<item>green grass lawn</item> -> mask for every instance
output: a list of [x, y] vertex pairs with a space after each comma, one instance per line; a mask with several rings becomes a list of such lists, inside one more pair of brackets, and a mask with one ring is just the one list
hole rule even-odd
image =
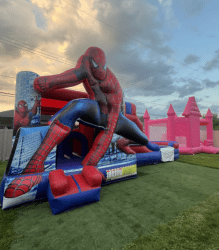
[[[219, 180], [219, 155], [198, 154], [193, 156], [181, 156], [178, 161], [138, 167], [138, 178], [117, 183], [102, 187], [100, 201], [68, 212], [53, 216], [50, 209], [48, 202], [34, 202], [6, 210], [0, 210], [0, 249], [14, 249], [18, 250], [33, 249], [76, 249], [81, 250], [99, 249], [103, 250], [118, 249], [212, 249], [219, 249]], [[0, 175], [3, 176], [7, 163], [0, 163]]]
[[[14, 221], [16, 220], [18, 214], [16, 209], [12, 209], [5, 211], [0, 210], [0, 249], [4, 249], [5, 250], [10, 249], [10, 246], [13, 241], [15, 236], [15, 232], [13, 228]], [[0, 179], [2, 178], [6, 169], [7, 162], [6, 161], [4, 162], [0, 162]]]

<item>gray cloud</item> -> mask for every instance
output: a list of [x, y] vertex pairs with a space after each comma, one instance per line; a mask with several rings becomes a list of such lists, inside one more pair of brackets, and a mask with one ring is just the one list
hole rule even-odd
[[157, 76], [154, 76], [148, 77], [141, 83], [135, 83], [134, 81], [132, 87], [125, 89], [124, 90], [127, 95], [127, 96], [131, 96], [135, 95], [140, 96], [155, 96], [162, 95], [166, 96], [171, 94], [175, 92], [177, 90], [175, 86], [173, 85], [173, 81], [171, 77], [167, 75], [168, 76], [162, 75], [159, 71]]
[[165, 21], [166, 19], [166, 24], [168, 28], [176, 28], [178, 25], [178, 21], [174, 14], [174, 12], [172, 6], [172, 0], [161, 0], [163, 1], [159, 1], [159, 2], [162, 7], [164, 13]]
[[206, 1], [204, 0], [183, 0], [182, 3], [183, 1], [183, 6], [184, 10], [187, 14], [193, 16], [191, 15], [195, 15], [197, 14], [205, 7], [206, 3]]
[[[189, 96], [187, 97], [182, 98], [184, 99], [177, 99], [169, 102], [167, 106], [169, 108], [170, 103], [171, 103], [177, 115], [177, 116], [181, 116], [185, 108], [188, 101], [189, 97], [194, 96], [193, 94], [189, 94]], [[201, 109], [206, 109], [206, 106], [202, 105], [202, 103], [203, 99], [201, 98], [195, 98], [197, 104], [200, 111], [201, 113]]]
[[204, 79], [206, 80], [203, 80], [204, 85], [205, 83], [206, 88], [214, 88], [214, 87], [219, 85], [219, 81], [215, 81], [215, 82], [208, 79]]
[[[160, 31], [162, 26], [157, 20], [158, 12], [158, 8], [150, 4], [137, 1], [127, 1], [119, 2], [115, 0], [108, 1], [96, 0], [93, 5], [97, 13], [97, 18], [108, 24], [108, 26], [91, 17], [89, 18], [97, 25], [98, 33], [93, 29], [83, 28], [77, 23], [80, 18], [78, 9], [68, 4], [68, 11], [63, 15], [64, 25], [57, 24], [55, 28], [47, 31], [38, 28], [36, 20], [39, 22], [39, 14], [45, 29], [46, 17], [51, 17], [58, 1], [46, 1], [44, 8], [39, 8], [27, 1], [19, 0], [11, 2], [2, 2], [0, 8], [0, 22], [4, 24], [1, 27], [1, 33], [6, 37], [10, 37], [20, 42], [21, 46], [26, 43], [31, 45], [31, 48], [36, 48], [41, 44], [46, 44], [58, 42], [62, 44], [65, 40], [69, 44], [65, 52], [65, 57], [75, 62], [85, 51], [89, 46], [97, 46], [103, 49], [107, 56], [107, 61], [110, 68], [115, 74], [129, 74], [131, 73], [135, 75], [135, 81], [142, 81], [154, 74], [164, 74], [167, 79], [160, 79], [172, 82], [169, 76], [174, 70], [163, 62], [156, 65], [163, 70], [158, 70], [152, 67], [149, 62], [145, 62], [141, 59], [143, 53], [150, 53], [150, 60], [154, 58], [160, 61], [162, 54], [171, 56], [174, 52], [169, 46], [165, 45], [165, 41]], [[6, 57], [10, 56], [14, 59], [22, 56], [21, 48], [14, 47], [10, 41], [11, 45], [1, 42], [1, 37], [0, 35], [1, 56]], [[76, 2], [76, 7], [80, 6], [80, 2]], [[146, 43], [146, 47], [141, 43]], [[19, 7], [19, 11], [15, 11]], [[168, 72], [164, 73], [165, 69]], [[140, 43], [135, 40], [136, 38]]]
[[[219, 106], [217, 105], [213, 105], [215, 104], [211, 105], [209, 104], [203, 105], [204, 102], [198, 101], [200, 102], [197, 102], [199, 108], [201, 113], [201, 115], [206, 115], [208, 109], [210, 108], [210, 109], [213, 115], [214, 112], [215, 113], [219, 113]], [[205, 99], [202, 100], [205, 101]]]
[[[68, 32], [70, 31], [69, 27], [72, 27], [72, 33], [70, 35], [73, 40], [66, 51], [66, 56], [73, 57], [79, 57], [84, 50], [92, 45], [102, 47], [107, 55], [109, 51], [110, 56], [108, 56], [108, 62], [114, 64], [114, 60], [110, 60], [119, 53], [128, 55], [133, 48], [136, 52], [138, 49], [138, 57], [133, 59], [137, 61], [141, 54], [151, 50], [150, 48], [166, 55], [171, 55], [173, 52], [171, 48], [165, 45], [160, 30], [162, 24], [155, 20], [158, 15], [158, 11], [156, 7], [148, 3], [144, 3], [137, 1], [127, 1], [119, 2], [114, 0], [108, 1], [96, 0], [94, 3], [94, 7], [97, 11], [97, 18], [104, 22], [99, 22], [93, 18], [93, 22], [97, 22], [100, 28], [100, 35], [91, 30], [85, 30], [78, 27], [71, 21], [71, 25], [66, 25]], [[86, 35], [89, 39], [83, 39]], [[142, 45], [143, 42], [146, 46]], [[136, 42], [140, 40], [140, 43]]]
[[[5, 57], [13, 59], [17, 59], [22, 56], [21, 52], [22, 46], [25, 46], [25, 44], [29, 44], [34, 49], [38, 47], [40, 43], [46, 36], [44, 32], [36, 26], [36, 22], [35, 17], [33, 11], [33, 6], [29, 2], [22, 0], [15, 1], [0, 1], [0, 18], [1, 28], [0, 39], [1, 57], [3, 58]], [[14, 40], [7, 39], [9, 38], [14, 39]]]
[[[143, 114], [147, 108], [148, 111], [151, 119], [159, 118], [158, 119], [167, 117], [167, 114], [170, 104], [172, 104], [174, 110], [177, 115], [178, 116], [182, 116], [182, 114], [185, 108], [188, 101], [188, 98], [194, 95], [190, 94], [189, 97], [185, 97], [183, 98], [170, 101], [168, 101], [166, 105], [164, 107], [156, 106], [156, 101], [150, 104], [146, 104], [142, 102], [137, 101], [130, 99], [127, 98], [125, 101], [133, 103], [138, 107], [137, 112], [139, 116], [143, 116], [142, 112]], [[209, 108], [209, 106], [202, 105], [203, 98], [196, 98], [196, 101], [201, 113], [202, 114], [201, 110], [205, 110]], [[213, 105], [210, 107], [211, 108]], [[215, 110], [216, 106], [214, 109]]]
[[219, 49], [215, 51], [215, 55], [212, 60], [206, 62], [205, 66], [203, 66], [204, 71], [208, 71], [219, 68]]
[[189, 56], [188, 54], [184, 60], [184, 63], [187, 64], [191, 64], [195, 63], [199, 61], [200, 57], [197, 56], [192, 54], [189, 54]]
[[207, 108], [210, 108], [211, 112], [214, 113], [215, 113], [219, 114], [219, 105], [212, 105], [209, 107]]
[[163, 108], [160, 108], [161, 106], [159, 105], [159, 109], [156, 105], [156, 101], [154, 101], [150, 104], [151, 103], [146, 103], [138, 101], [132, 99], [127, 97], [126, 99], [125, 97], [125, 102], [127, 102], [134, 103], [136, 106], [137, 107], [136, 112], [139, 117], [142, 117], [147, 109], [150, 116], [150, 119], [160, 118], [164, 118], [166, 117], [167, 109]]
[[168, 110], [170, 104], [172, 104], [173, 108], [174, 109], [176, 114], [178, 115], [176, 116], [181, 116], [183, 112], [188, 101], [188, 98], [182, 98], [184, 99], [179, 99], [171, 101], [169, 101], [166, 107], [167, 111], [166, 110], [166, 114]]
[[183, 85], [184, 86], [177, 87], [177, 91], [179, 94], [179, 98], [182, 98], [188, 95], [194, 95], [194, 93], [195, 93], [204, 89], [204, 88], [201, 83], [193, 79], [187, 79], [187, 84]]
[[[174, 66], [167, 61], [168, 59], [163, 55], [174, 56], [174, 51], [166, 43], [167, 39], [162, 33], [162, 23], [158, 21], [158, 7], [145, 1], [139, 1], [95, 0], [93, 4], [93, 9], [89, 6], [91, 15], [96, 16], [100, 21], [76, 9], [81, 6], [79, 1], [72, 2], [76, 7], [67, 4], [61, 1], [55, 0], [47, 0], [44, 6], [36, 5], [42, 2], [34, 1], [35, 5], [23, 0], [16, 1], [4, 1], [0, 3], [0, 12], [1, 34], [5, 37], [10, 37], [22, 43], [26, 43], [30, 45], [34, 48], [43, 47], [45, 51], [51, 51], [50, 45], [55, 44], [60, 44], [67, 42], [68, 46], [62, 55], [76, 63], [77, 59], [83, 54], [88, 47], [95, 46], [102, 48], [105, 52], [108, 66], [117, 77], [125, 76], [131, 83], [126, 82], [122, 80], [120, 82], [125, 91], [128, 99], [135, 95], [146, 96], [169, 95], [178, 91], [181, 97], [192, 94], [202, 89], [200, 83], [187, 79], [185, 87], [175, 87], [173, 77], [176, 73]], [[22, 57], [22, 49], [1, 42], [1, 35], [0, 37], [0, 49], [3, 60], [9, 62]], [[163, 115], [163, 110], [159, 111], [151, 105], [149, 108], [150, 112], [159, 115]], [[71, 66], [64, 65], [56, 70], [57, 73], [71, 68]], [[137, 103], [138, 107], [145, 110], [147, 108], [141, 103]], [[57, 15], [57, 22], [53, 22], [50, 18]], [[54, 12], [58, 5], [61, 11], [60, 13]], [[47, 67], [46, 62], [42, 59], [43, 63], [41, 67]], [[51, 63], [45, 71], [50, 72]], [[6, 71], [5, 75], [10, 75], [7, 66]], [[84, 19], [80, 16], [84, 14]], [[1, 83], [4, 83], [2, 79], [0, 79]], [[206, 83], [210, 86], [209, 82]]]
[[[137, 1], [124, 1], [121, 3], [117, 1], [102, 1], [98, 0], [94, 2], [94, 8], [98, 11], [97, 18], [110, 25], [110, 27], [98, 21], [101, 36], [92, 30], [82, 29], [73, 23], [66, 24], [67, 28], [65, 32], [69, 36], [68, 40], [71, 41], [65, 53], [66, 57], [76, 61], [85, 51], [89, 46], [98, 46], [104, 50], [107, 58], [107, 63], [109, 67], [115, 75], [126, 75], [128, 80], [132, 74], [132, 83], [136, 85], [130, 89], [130, 93], [138, 95], [143, 93], [149, 95], [156, 95], [158, 90], [162, 88], [169, 94], [174, 92], [173, 81], [170, 76], [175, 73], [173, 66], [167, 64], [162, 58], [167, 59], [162, 54], [169, 56], [173, 54], [173, 50], [169, 46], [165, 46], [165, 42], [160, 31], [161, 25], [156, 19], [158, 12], [156, 7], [148, 3], [144, 3]], [[149, 54], [150, 60], [146, 61], [142, 59], [142, 54]], [[120, 81], [123, 88], [129, 88], [130, 84]], [[147, 82], [155, 86], [149, 90]], [[53, 37], [59, 33], [57, 29]], [[148, 46], [143, 46], [142, 41]], [[110, 28], [114, 26], [117, 30]], [[70, 33], [71, 27], [72, 25], [72, 32]], [[83, 39], [87, 37], [90, 39]], [[126, 91], [128, 95], [129, 90]], [[135, 40], [136, 38], [140, 43]]]
[[[169, 85], [168, 88], [170, 88], [169, 91], [169, 93], [173, 93], [174, 92], [179, 94], [179, 98], [182, 98], [186, 96], [190, 96], [204, 89], [205, 86], [208, 86], [208, 88], [212, 88], [217, 85], [217, 82], [211, 82], [210, 80], [206, 79], [201, 82], [201, 83], [198, 81], [188, 77], [182, 77], [180, 78], [173, 78], [174, 83], [176, 83], [173, 86]], [[162, 90], [159, 92], [158, 90], [158, 94], [162, 94], [162, 91], [165, 91], [163, 87]], [[183, 86], [182, 84], [183, 82]]]
[[[142, 54], [145, 50], [150, 50], [149, 47], [164, 54], [171, 55], [173, 52], [170, 47], [165, 47], [164, 42], [162, 35], [160, 31], [162, 24], [155, 19], [158, 17], [158, 8], [148, 3], [135, 0], [131, 1], [123, 1], [123, 4], [118, 4], [118, 1], [114, 0], [108, 1], [97, 0], [94, 5], [98, 10], [98, 18], [99, 18], [119, 30], [121, 32], [117, 32], [111, 29], [104, 25], [102, 27], [102, 32], [106, 34], [110, 34], [112, 39], [112, 44], [115, 39], [118, 48], [122, 45], [128, 53], [127, 46], [134, 45], [140, 49]], [[109, 4], [111, 5], [111, 10], [108, 15], [104, 15], [105, 6]], [[135, 41], [137, 40], [146, 44], [146, 46], [139, 44]]]
[[[194, 85], [198, 83], [199, 85], [199, 82], [192, 79], [193, 78], [184, 77], [182, 78], [174, 78], [174, 81], [178, 83], [187, 83], [187, 85], [190, 84], [190, 85]], [[217, 86], [218, 86], [219, 82], [219, 81], [211, 81], [211, 80], [207, 78], [203, 80], [202, 79], [202, 84], [205, 85], [206, 88], [213, 88]], [[186, 85], [182, 86], [185, 87], [186, 87]]]

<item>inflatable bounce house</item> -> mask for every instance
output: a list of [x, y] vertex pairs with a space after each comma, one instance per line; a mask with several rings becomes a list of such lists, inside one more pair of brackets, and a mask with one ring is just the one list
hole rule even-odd
[[209, 108], [205, 119], [200, 119], [201, 115], [194, 96], [189, 98], [187, 104], [182, 115], [183, 117], [177, 117], [171, 103], [167, 113], [168, 118], [161, 119], [151, 120], [147, 109], [144, 115], [145, 133], [148, 136], [149, 140], [158, 140], [162, 141], [169, 140], [177, 141], [179, 144], [179, 153], [183, 155], [183, 154], [192, 155], [198, 153], [205, 153], [214, 154], [219, 153], [219, 148], [214, 147], [213, 140], [213, 121], [212, 123], [213, 116]]
[[[99, 107], [104, 111], [104, 101], [102, 92], [107, 91], [105, 95], [110, 94], [108, 98], [108, 107], [114, 108], [113, 104], [120, 93], [114, 98], [112, 105], [109, 100], [112, 96], [111, 90], [104, 87], [105, 80], [100, 84], [104, 85], [98, 88], [92, 85], [95, 79], [101, 79], [102, 75], [98, 75], [98, 59], [93, 56], [91, 62], [94, 68], [91, 73], [96, 77], [91, 81], [84, 72], [80, 73], [80, 68], [76, 68], [55, 76], [40, 77], [34, 72], [21, 72], [17, 74], [16, 85], [16, 91], [13, 147], [4, 176], [1, 183], [0, 190], [1, 205], [3, 209], [34, 200], [48, 199], [53, 215], [88, 204], [99, 201], [101, 186], [119, 181], [137, 177], [137, 166], [177, 160], [179, 156], [178, 143], [174, 141], [153, 144], [148, 141], [144, 147], [138, 143], [146, 137], [143, 132], [143, 127], [136, 114], [136, 108], [134, 104], [121, 102], [116, 107], [111, 117], [110, 109], [107, 117], [111, 130], [104, 123], [105, 114], [102, 114], [101, 122], [98, 115]], [[122, 136], [119, 129], [121, 125], [123, 129], [128, 127], [128, 133], [141, 137], [136, 144]], [[74, 81], [78, 84], [83, 82], [88, 94], [64, 88], [75, 85]], [[41, 114], [51, 115], [51, 119], [46, 127], [40, 124]], [[101, 70], [107, 72], [106, 80], [112, 73], [104, 66]], [[53, 89], [58, 81], [57, 87], [63, 84], [61, 89]], [[86, 86], [87, 82], [92, 86], [92, 91]], [[79, 127], [75, 126], [75, 121], [79, 122]], [[112, 132], [112, 137], [103, 137], [110, 134]], [[95, 101], [92, 96], [93, 91], [95, 95]], [[117, 115], [117, 123], [113, 122]], [[52, 88], [52, 92], [46, 90]], [[122, 111], [124, 116], [118, 113]], [[115, 110], [119, 107], [118, 112]]]

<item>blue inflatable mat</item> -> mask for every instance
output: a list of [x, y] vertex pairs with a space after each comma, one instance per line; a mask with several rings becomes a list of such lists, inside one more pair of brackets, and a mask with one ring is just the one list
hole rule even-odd
[[84, 205], [96, 202], [100, 200], [100, 193], [101, 187], [94, 187], [94, 188], [89, 186], [80, 174], [77, 174], [73, 176], [67, 176], [67, 178], [69, 186], [68, 190], [65, 194], [57, 196], [55, 196], [52, 192], [50, 184], [48, 186], [47, 195], [50, 206], [51, 209], [53, 214], [55, 215], [59, 213], [73, 209]]

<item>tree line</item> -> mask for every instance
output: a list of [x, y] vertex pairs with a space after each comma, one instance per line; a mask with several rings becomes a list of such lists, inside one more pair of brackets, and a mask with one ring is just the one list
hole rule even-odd
[[[216, 113], [212, 113], [213, 117], [213, 130], [219, 130], [219, 121], [218, 114]], [[203, 115], [202, 118], [206, 118], [206, 115]]]

